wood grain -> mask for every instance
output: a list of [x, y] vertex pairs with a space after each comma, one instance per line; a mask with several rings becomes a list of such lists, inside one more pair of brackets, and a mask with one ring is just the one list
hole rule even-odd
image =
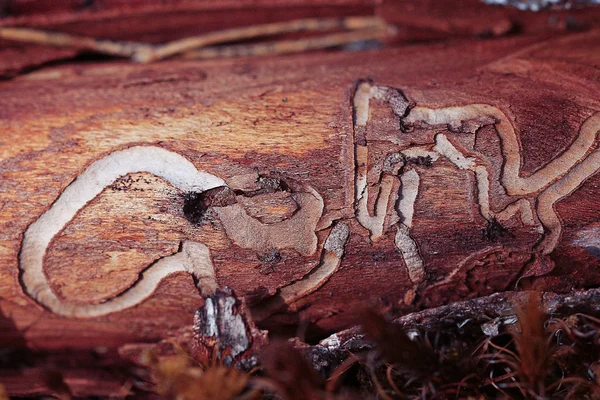
[[[313, 338], [351, 325], [359, 308], [378, 302], [403, 310], [419, 309], [515, 288], [518, 278], [529, 273], [528, 284], [545, 290], [562, 292], [600, 284], [597, 233], [600, 217], [594, 199], [598, 194], [597, 163], [593, 157], [599, 128], [593, 117], [600, 109], [598, 55], [588, 50], [599, 44], [600, 32], [592, 31], [540, 42], [533, 38], [505, 38], [485, 44], [468, 40], [442, 47], [419, 45], [375, 52], [221, 61], [172, 61], [146, 66], [119, 63], [51, 68], [1, 83], [0, 192], [0, 308], [11, 328], [0, 335], [5, 343], [21, 335], [26, 345], [41, 348], [112, 346], [161, 339], [192, 323], [194, 312], [204, 302], [192, 276], [182, 271], [162, 279], [149, 297], [131, 307], [92, 318], [56, 315], [24, 288], [22, 250], [24, 234], [96, 162], [136, 146], [161, 149], [184, 159], [196, 169], [222, 179], [230, 192], [194, 200], [201, 218], [191, 221], [183, 210], [191, 195], [156, 173], [136, 171], [112, 181], [78, 211], [50, 242], [43, 260], [43, 279], [62, 302], [86, 305], [118, 302], [152, 263], [178, 253], [182, 242], [192, 241], [209, 247], [217, 285], [232, 287], [239, 296], [246, 297], [259, 326], [282, 330], [306, 320]], [[356, 218], [360, 200], [356, 175], [362, 169], [359, 145], [368, 149], [366, 181], [373, 192], [388, 184], [395, 197], [410, 183], [402, 179], [410, 169], [420, 176], [408, 233], [422, 262], [422, 271], [413, 273], [397, 237], [404, 215], [396, 210], [394, 201], [371, 195], [365, 205], [370, 216], [383, 215], [383, 227], [377, 236]], [[361, 143], [355, 97], [361, 81], [403, 95], [407, 101], [405, 116], [396, 114], [398, 97], [371, 98]], [[539, 245], [553, 228], [540, 217], [538, 194], [562, 181], [569, 183], [552, 205], [561, 229], [556, 244], [541, 252]], [[460, 168], [439, 149], [441, 136], [488, 174], [490, 212], [483, 213], [476, 169]], [[516, 153], [520, 177], [531, 180], [545, 170], [550, 179], [530, 193], [512, 193], [506, 181], [507, 151]], [[435, 162], [404, 155], [404, 173], [384, 171], [386, 156], [418, 146], [437, 154]], [[474, 116], [439, 122], [440, 109], [486, 105]], [[582, 125], [593, 137], [578, 156], [563, 158], [582, 135]], [[522, 198], [531, 203], [534, 225], [527, 225], [520, 202], [502, 217], [501, 211]], [[516, 147], [510, 147], [501, 134], [504, 128], [514, 129]], [[310, 233], [305, 232], [308, 217], [290, 223], [299, 214], [316, 219]], [[306, 206], [306, 196], [322, 200], [322, 208]], [[235, 214], [254, 222], [239, 226]], [[180, 166], [177, 161], [169, 168], [176, 176]], [[569, 179], [585, 168], [581, 179]], [[550, 164], [555, 160], [569, 161], [564, 165]]]
[[[394, 43], [439, 42], [459, 38], [491, 38], [517, 34], [530, 35], [547, 38], [600, 27], [600, 11], [594, 7], [576, 7], [566, 10], [547, 9], [537, 12], [530, 12], [511, 7], [493, 7], [479, 0], [466, 0], [454, 2], [450, 8], [446, 3], [433, 0], [284, 0], [222, 1], [217, 2], [204, 0], [124, 2], [119, 0], [97, 0], [83, 4], [76, 1], [45, 1], [5, 0], [0, 7], [0, 27], [25, 27], [105, 39], [153, 43], [161, 43], [223, 29], [291, 20], [301, 18], [317, 18], [376, 15], [398, 27], [397, 34], [389, 41]], [[6, 78], [50, 65], [88, 57], [85, 53], [74, 49], [62, 49], [0, 40], [0, 78]]]

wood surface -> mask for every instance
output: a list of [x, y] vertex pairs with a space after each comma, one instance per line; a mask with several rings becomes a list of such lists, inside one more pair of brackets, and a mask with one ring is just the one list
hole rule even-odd
[[[27, 27], [103, 39], [155, 43], [162, 43], [217, 30], [304, 18], [317, 18], [376, 15], [399, 28], [390, 43], [440, 42], [455, 38], [491, 38], [509, 35], [534, 35], [555, 36], [600, 27], [598, 12], [594, 7], [548, 8], [538, 12], [523, 11], [513, 7], [495, 7], [478, 0], [464, 0], [452, 3], [450, 8], [446, 2], [431, 0], [258, 0], [244, 1], [168, 0], [129, 1], [113, 0], [76, 1], [70, 0], [50, 1], [6, 0], [0, 4], [0, 27]], [[0, 40], [0, 78], [6, 78], [50, 65], [93, 59], [89, 54], [76, 49], [56, 48]]]
[[[26, 27], [66, 33], [103, 39], [151, 43], [162, 43], [214, 31], [251, 25], [287, 21], [302, 18], [318, 18], [373, 15], [375, 4], [374, 0], [283, 0], [221, 1], [189, 0], [128, 2], [107, 0], [83, 4], [72, 1], [38, 1], [34, 3], [18, 0], [9, 0], [2, 14], [0, 5], [0, 27]], [[57, 64], [70, 62], [76, 59], [89, 57], [89, 53], [67, 48], [51, 48], [34, 44], [25, 45], [0, 39], [0, 77], [9, 77], [53, 63]]]
[[398, 310], [414, 310], [523, 287], [559, 292], [599, 285], [599, 232], [597, 142], [600, 80], [598, 47], [600, 32], [590, 31], [556, 38], [512, 37], [486, 42], [465, 40], [443, 46], [417, 45], [379, 51], [215, 61], [170, 61], [144, 66], [122, 62], [58, 66], [0, 83], [0, 191], [0, 309], [4, 315], [1, 341], [40, 349], [114, 347], [133, 342], [158, 341], [191, 325], [196, 309], [203, 304], [202, 295], [227, 285], [245, 299], [258, 326], [281, 332], [306, 323], [309, 337], [317, 338], [354, 324], [357, 311], [366, 305], [383, 304]]

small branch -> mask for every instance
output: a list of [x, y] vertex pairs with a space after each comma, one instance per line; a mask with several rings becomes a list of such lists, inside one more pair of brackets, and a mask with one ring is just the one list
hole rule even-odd
[[338, 33], [317, 37], [295, 40], [286, 40], [262, 43], [214, 47], [190, 51], [182, 54], [182, 57], [186, 59], [205, 59], [231, 57], [254, 56], [280, 55], [285, 54], [299, 53], [308, 51], [325, 49], [353, 43], [362, 42], [370, 40], [377, 40], [385, 38], [388, 34], [385, 29], [365, 30]]
[[[132, 60], [144, 63], [160, 60], [207, 46], [260, 37], [299, 32], [340, 30], [361, 31], [354, 35], [333, 35], [316, 39], [300, 40], [298, 44], [291, 41], [259, 45], [250, 49], [235, 47], [218, 51], [229, 57], [247, 52], [254, 54], [281, 54], [330, 47], [351, 42], [383, 37], [386, 23], [378, 17], [350, 17], [341, 19], [336, 18], [322, 19], [304, 19], [223, 30], [173, 41], [162, 45], [155, 45], [144, 43], [111, 41], [56, 32], [52, 32], [28, 28], [10, 27], [0, 27], [0, 39], [57, 47], [81, 49], [112, 56], [131, 58]], [[206, 53], [187, 58], [210, 58], [218, 56], [214, 49]]]
[[107, 40], [100, 40], [93, 38], [55, 32], [50, 32], [36, 29], [12, 27], [2, 27], [0, 30], [0, 39], [28, 43], [32, 43], [49, 46], [67, 48], [74, 48], [83, 50], [87, 50], [108, 55], [122, 57], [131, 57], [142, 48], [148, 48], [153, 47], [148, 44], [128, 42], [119, 42]]
[[136, 61], [146, 63], [170, 57], [179, 54], [211, 45], [265, 36], [306, 31], [324, 31], [338, 29], [356, 30], [372, 28], [376, 29], [386, 26], [384, 21], [375, 17], [351, 17], [342, 19], [306, 19], [251, 26], [220, 31], [174, 41], [158, 47], [142, 49], [133, 56]]
[[[516, 318], [506, 318], [515, 316], [515, 304], [525, 304], [532, 293], [539, 294], [539, 292], [505, 292], [454, 303], [411, 313], [393, 320], [405, 330], [419, 329], [425, 331], [436, 331], [460, 328], [468, 324], [480, 327], [485, 335], [484, 324], [492, 322], [496, 319], [498, 324], [511, 324], [517, 322]], [[314, 363], [322, 368], [331, 367], [331, 360], [342, 360], [346, 358], [348, 353], [358, 353], [362, 351], [372, 349], [372, 343], [358, 325], [338, 332], [321, 341], [310, 350]], [[541, 294], [542, 308], [543, 312], [550, 316], [569, 316], [583, 311], [587, 314], [597, 315], [600, 310], [600, 289], [595, 288], [564, 294], [557, 294], [549, 292]]]

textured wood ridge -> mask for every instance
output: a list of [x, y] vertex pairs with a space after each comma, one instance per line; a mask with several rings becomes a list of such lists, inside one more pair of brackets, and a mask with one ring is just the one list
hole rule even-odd
[[[402, 43], [433, 41], [445, 41], [451, 38], [486, 38], [503, 36], [510, 34], [562, 35], [568, 32], [600, 27], [599, 11], [593, 7], [573, 7], [567, 10], [554, 7], [533, 13], [512, 7], [492, 7], [479, 0], [462, 0], [449, 7], [447, 3], [434, 0], [263, 0], [210, 1], [202, 0], [150, 0], [133, 2], [118, 0], [99, 0], [89, 1], [57, 0], [51, 1], [5, 0], [0, 5], [0, 27], [27, 27], [104, 39], [139, 42], [160, 43], [222, 29], [304, 18], [316, 18], [376, 15], [399, 27], [397, 34], [389, 42]], [[20, 73], [43, 67], [48, 64], [69, 63], [86, 52], [71, 48], [53, 48], [32, 44], [25, 45], [0, 39], [0, 78], [10, 77]]]
[[67, 66], [49, 69], [1, 83], [0, 202], [0, 308], [5, 316], [4, 342], [21, 334], [28, 344], [41, 348], [84, 347], [158, 339], [192, 323], [195, 310], [216, 287], [229, 286], [246, 299], [259, 326], [267, 327], [307, 320], [314, 335], [347, 327], [354, 319], [354, 311], [368, 303], [382, 302], [401, 309], [417, 309], [512, 289], [519, 283], [556, 292], [599, 285], [600, 214], [597, 209], [599, 156], [596, 137], [600, 129], [599, 54], [588, 50], [600, 44], [600, 33], [593, 31], [545, 41], [512, 38], [486, 43], [466, 41], [442, 47], [415, 46], [377, 52], [232, 61], [190, 62], [171, 61], [149, 66], [124, 64]]

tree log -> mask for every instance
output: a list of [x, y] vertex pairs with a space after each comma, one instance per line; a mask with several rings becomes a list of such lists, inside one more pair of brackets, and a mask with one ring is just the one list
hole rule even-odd
[[316, 338], [354, 324], [355, 311], [368, 304], [383, 303], [400, 310], [415, 310], [524, 287], [560, 293], [600, 284], [597, 198], [600, 163], [596, 137], [600, 130], [598, 53], [599, 32], [593, 31], [540, 42], [532, 38], [508, 38], [486, 43], [467, 41], [442, 47], [419, 45], [367, 53], [198, 62], [171, 61], [144, 66], [121, 63], [56, 67], [1, 83], [1, 178], [0, 307], [5, 316], [2, 342], [9, 343], [20, 337], [25, 345], [43, 349], [109, 347], [164, 338], [191, 324], [195, 311], [216, 288], [228, 286], [245, 300], [258, 326], [278, 331], [308, 323], [310, 337]]
[[[23, 0], [4, 0], [0, 5], [0, 27], [26, 27], [90, 37], [123, 41], [162, 43], [217, 30], [264, 23], [287, 21], [300, 18], [316, 18], [377, 15], [400, 28], [390, 42], [401, 43], [443, 41], [453, 38], [486, 38], [515, 34], [551, 36], [600, 27], [598, 11], [592, 7], [578, 7], [569, 2], [569, 9], [561, 9], [555, 4], [536, 13], [512, 7], [492, 7], [479, 0], [464, 0], [452, 3], [452, 7], [435, 0], [262, 0], [213, 1], [199, 0], [148, 0], [132, 5], [127, 2], [108, 0], [89, 1], [84, 4], [70, 0], [57, 0], [46, 2]], [[33, 44], [24, 45], [0, 39], [0, 78], [6, 78], [51, 64], [71, 62], [86, 53], [74, 48], [53, 48]], [[529, 1], [529, 6], [543, 2]]]

